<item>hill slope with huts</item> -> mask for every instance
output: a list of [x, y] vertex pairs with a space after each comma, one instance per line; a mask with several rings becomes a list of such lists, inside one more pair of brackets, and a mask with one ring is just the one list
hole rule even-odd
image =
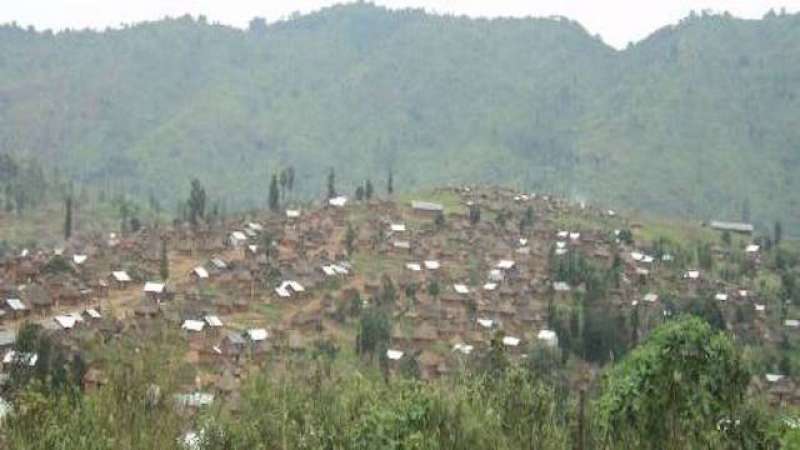
[[[259, 211], [191, 223], [148, 225], [136, 231], [76, 234], [57, 248], [13, 248], [0, 261], [3, 395], [8, 425], [0, 434], [9, 444], [47, 442], [28, 429], [33, 391], [54, 399], [65, 386], [74, 386], [83, 398], [80, 417], [108, 410], [160, 431], [134, 436], [117, 428], [113, 419], [96, 429], [129, 440], [134, 448], [198, 441], [198, 448], [237, 448], [225, 439], [266, 439], [232, 427], [216, 447], [212, 420], [272, 426], [264, 411], [283, 411], [274, 431], [287, 439], [311, 439], [313, 423], [288, 404], [328, 416], [318, 396], [329, 395], [330, 408], [355, 408], [359, 402], [382, 397], [396, 413], [428, 389], [444, 389], [431, 400], [448, 406], [466, 386], [444, 388], [469, 374], [486, 374], [495, 384], [471, 392], [490, 403], [506, 388], [526, 401], [513, 368], [521, 367], [541, 383], [532, 399], [556, 402], [523, 427], [554, 448], [579, 439], [602, 439], [601, 428], [575, 431], [578, 392], [601, 399], [588, 405], [588, 416], [606, 417], [608, 372], [636, 360], [672, 326], [684, 326], [685, 315], [698, 317], [709, 331], [723, 333], [699, 345], [732, 336], [736, 355], [727, 370], [738, 370], [748, 404], [766, 405], [763, 414], [782, 419], [800, 404], [800, 288], [796, 283], [799, 253], [795, 242], [750, 234], [750, 229], [722, 224], [707, 227], [636, 219], [561, 198], [501, 188], [474, 186], [436, 189], [389, 199], [333, 197], [321, 203], [284, 204], [273, 212]], [[324, 433], [346, 439], [373, 435], [374, 426], [358, 431], [342, 425]], [[55, 403], [46, 417], [65, 431], [71, 428]], [[519, 448], [521, 438], [504, 429], [509, 448]], [[177, 416], [164, 396], [172, 395], [180, 406]], [[470, 436], [468, 425], [454, 422], [462, 436]], [[513, 401], [497, 407], [514, 416]], [[397, 419], [390, 427], [422, 425]], [[127, 397], [137, 406], [117, 410]], [[717, 342], [708, 355], [725, 354]], [[702, 367], [711, 367], [716, 356], [706, 356]], [[425, 414], [441, 411], [423, 402]], [[361, 397], [346, 401], [344, 391]], [[767, 430], [753, 424], [748, 433]], [[472, 448], [484, 448], [477, 436]], [[285, 396], [288, 382], [295, 397]]]

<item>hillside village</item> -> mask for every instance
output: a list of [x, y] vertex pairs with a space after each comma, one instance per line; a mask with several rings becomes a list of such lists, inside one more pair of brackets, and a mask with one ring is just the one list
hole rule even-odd
[[[19, 350], [14, 341], [23, 324], [36, 323], [71, 355], [85, 361], [82, 383], [89, 391], [104, 384], [112, 359], [104, 350], [110, 342], [129, 341], [140, 347], [161, 330], [172, 330], [178, 336], [186, 375], [179, 380], [184, 402], [194, 408], [217, 401], [236, 411], [242, 379], [268, 365], [275, 372], [289, 364], [303, 364], [304, 356], [325, 348], [354, 356], [376, 354], [386, 379], [410, 368], [422, 380], [433, 380], [455, 371], [499, 344], [512, 359], [525, 359], [532, 347], [560, 348], [563, 360], [572, 363], [573, 387], [596, 379], [603, 364], [616, 358], [674, 315], [692, 311], [730, 331], [759, 356], [750, 389], [778, 406], [800, 406], [799, 361], [785, 349], [797, 348], [800, 332], [800, 307], [781, 299], [771, 267], [775, 248], [736, 224], [715, 223], [708, 227], [688, 227], [677, 234], [662, 225], [636, 222], [611, 211], [553, 197], [504, 189], [472, 186], [440, 189], [417, 196], [394, 200], [331, 197], [320, 204], [228, 217], [213, 225], [180, 223], [143, 228], [135, 233], [112, 232], [74, 236], [61, 248], [17, 248], [0, 262], [0, 294], [3, 300], [0, 336], [4, 381], [15, 364], [35, 365], [38, 355]], [[368, 338], [364, 320], [374, 308], [389, 311], [389, 328]]]

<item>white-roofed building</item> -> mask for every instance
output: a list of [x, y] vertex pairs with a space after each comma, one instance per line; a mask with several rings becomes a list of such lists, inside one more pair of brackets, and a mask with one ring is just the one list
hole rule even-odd
[[299, 218], [301, 214], [301, 210], [297, 210], [287, 209], [286, 212], [286, 217], [290, 219]]
[[504, 336], [502, 340], [502, 342], [505, 346], [516, 347], [521, 343], [520, 339], [516, 337], [510, 336]]
[[417, 272], [421, 271], [422, 269], [421, 265], [417, 263], [406, 263], [405, 267], [409, 270]]
[[567, 292], [571, 290], [571, 288], [568, 283], [562, 281], [558, 281], [553, 283], [553, 287], [556, 292]]
[[759, 245], [751, 244], [747, 246], [745, 250], [748, 253], [755, 253], [759, 252], [760, 248], [760, 246]]
[[229, 243], [234, 247], [238, 247], [242, 245], [247, 242], [247, 236], [244, 232], [240, 231], [233, 231], [229, 237]]
[[158, 282], [146, 282], [143, 291], [147, 294], [159, 295], [165, 292], [165, 284]]
[[515, 267], [515, 262], [511, 260], [501, 260], [496, 264], [496, 268], [500, 269], [501, 270], [509, 270]]
[[203, 267], [199, 266], [194, 268], [192, 272], [194, 276], [195, 276], [199, 279], [207, 279], [209, 278], [209, 274], [207, 270]]
[[644, 301], [649, 303], [653, 303], [657, 301], [659, 297], [657, 294], [653, 293], [649, 293], [645, 295], [643, 299]]
[[73, 256], [73, 260], [74, 264], [78, 265], [82, 265], [88, 258], [88, 255], [76, 254], [74, 255]]
[[266, 340], [268, 336], [267, 330], [262, 328], [247, 329], [247, 335], [250, 340], [254, 342], [257, 342]]
[[717, 293], [715, 296], [715, 300], [720, 301], [727, 301], [728, 299], [728, 294], [722, 293]]
[[469, 290], [467, 286], [463, 284], [454, 284], [453, 287], [456, 293], [464, 295], [469, 294]]
[[339, 207], [344, 207], [348, 201], [347, 197], [343, 196], [336, 196], [338, 197], [329, 198], [328, 203], [330, 206]]
[[481, 318], [477, 319], [477, 322], [481, 327], [486, 328], [492, 328], [494, 325], [494, 321], [490, 319], [484, 319]]
[[439, 262], [440, 261], [432, 260], [425, 260], [424, 263], [425, 268], [429, 270], [438, 270], [441, 266]]
[[462, 343], [458, 343], [454, 345], [453, 350], [454, 351], [461, 353], [465, 355], [469, 355], [474, 350], [474, 346]]
[[557, 335], [554, 331], [545, 329], [539, 331], [537, 335], [537, 339], [541, 341], [550, 346], [558, 346], [558, 339]]
[[223, 326], [223, 323], [219, 317], [215, 315], [208, 315], [204, 317], [204, 320], [208, 325], [209, 326], [213, 328], [218, 328]]
[[496, 290], [497, 286], [498, 286], [497, 283], [492, 282], [488, 282], [483, 285], [483, 289], [486, 291], [492, 291]]
[[93, 308], [90, 308], [85, 311], [88, 316], [92, 319], [100, 319], [103, 317], [102, 316], [99, 311]]
[[11, 310], [15, 312], [19, 312], [24, 311], [28, 309], [26, 305], [20, 300], [18, 299], [12, 298], [6, 300], [6, 303]]
[[493, 269], [489, 271], [488, 277], [491, 282], [502, 282], [504, 278], [504, 275], [501, 269]]
[[397, 350], [389, 349], [386, 351], [386, 355], [388, 359], [396, 361], [401, 359], [403, 357], [404, 353], [404, 352]]
[[54, 317], [54, 321], [63, 329], [73, 329], [79, 320], [79, 317], [74, 315], [58, 315]]
[[193, 332], [199, 332], [203, 330], [206, 325], [204, 321], [196, 320], [185, 320], [182, 325], [182, 329]]
[[121, 284], [127, 283], [132, 281], [130, 277], [126, 271], [113, 271], [112, 273], [112, 277], [113, 277], [115, 281]]
[[3, 360], [3, 364], [8, 365], [17, 362], [27, 365], [31, 367], [35, 366], [38, 360], [38, 354], [34, 353], [18, 353], [14, 350], [10, 350], [4, 355]]
[[395, 241], [394, 240], [393, 245], [395, 248], [404, 249], [410, 249], [410, 242], [408, 241]]
[[390, 231], [396, 233], [406, 232], [407, 230], [406, 225], [401, 223], [402, 224], [390, 224]]

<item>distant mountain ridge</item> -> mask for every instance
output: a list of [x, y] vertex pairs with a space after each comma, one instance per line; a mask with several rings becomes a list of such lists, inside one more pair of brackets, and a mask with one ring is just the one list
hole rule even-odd
[[392, 11], [366, 4], [351, 4], [269, 25], [256, 21], [245, 31], [187, 18], [165, 20], [107, 32], [38, 33], [11, 26], [0, 27], [0, 151], [29, 154], [58, 164], [65, 172], [87, 183], [123, 183], [130, 192], [183, 199], [191, 176], [200, 177], [212, 195], [228, 197], [230, 204], [265, 204], [270, 173], [292, 164], [297, 170], [297, 188], [307, 194], [321, 193], [327, 168], [336, 168], [340, 190], [350, 192], [355, 182], [370, 177], [380, 189], [391, 167], [399, 190], [445, 183], [492, 182], [538, 191], [552, 191], [626, 208], [709, 219], [749, 220], [765, 227], [780, 219], [791, 233], [800, 225], [799, 191], [800, 143], [800, 15], [777, 15], [754, 21], [723, 16], [692, 16], [623, 51], [615, 51], [574, 22], [556, 19], [476, 19], [429, 15], [417, 10]]

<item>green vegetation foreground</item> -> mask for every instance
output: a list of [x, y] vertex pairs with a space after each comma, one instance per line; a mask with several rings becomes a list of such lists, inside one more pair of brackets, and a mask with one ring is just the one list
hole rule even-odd
[[[608, 370], [598, 391], [584, 395], [568, 391], [558, 356], [549, 348], [533, 348], [523, 365], [509, 363], [497, 338], [488, 352], [466, 362], [462, 372], [428, 385], [415, 380], [412, 367], [396, 378], [383, 377], [368, 361], [362, 361], [354, 371], [336, 358], [336, 350], [322, 345], [312, 355], [296, 359], [297, 367], [267, 368], [251, 378], [236, 409], [215, 404], [195, 414], [173, 402], [179, 366], [174, 336], [159, 336], [148, 347], [115, 347], [116, 362], [108, 384], [91, 393], [82, 393], [59, 365], [51, 371], [11, 372], [16, 385], [20, 387], [13, 399], [14, 411], [3, 426], [4, 447], [14, 449], [174, 449], [555, 449], [572, 448], [637, 449], [729, 448], [746, 449], [799, 448], [800, 430], [791, 428], [784, 417], [772, 416], [746, 395], [748, 374], [730, 337], [697, 318], [683, 317], [667, 322], [618, 364]], [[19, 342], [30, 343], [31, 338], [22, 336]]]

